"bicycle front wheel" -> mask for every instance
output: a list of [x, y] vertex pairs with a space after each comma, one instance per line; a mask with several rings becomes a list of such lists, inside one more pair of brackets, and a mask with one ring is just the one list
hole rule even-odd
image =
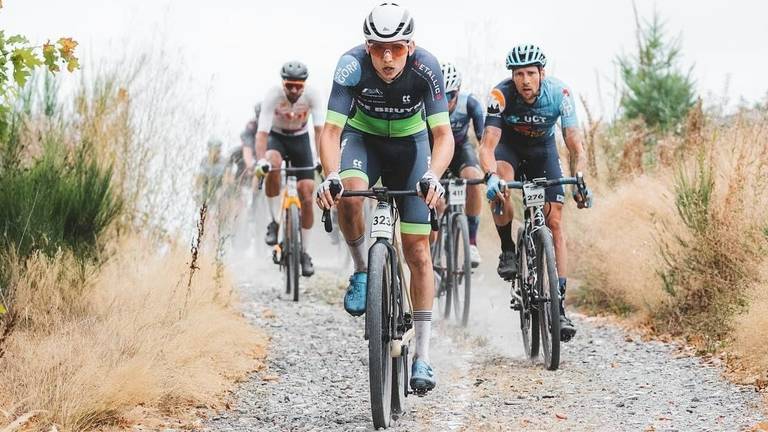
[[559, 287], [555, 255], [551, 231], [547, 228], [543, 228], [536, 231], [535, 239], [537, 263], [537, 304], [539, 311], [539, 323], [545, 367], [550, 370], [558, 370], [560, 357], [560, 319], [559, 296]]
[[461, 321], [462, 326], [467, 327], [470, 308], [471, 284], [471, 264], [468, 222], [465, 214], [457, 214], [454, 218], [452, 225], [452, 246], [451, 251], [452, 255], [451, 276], [452, 297], [456, 319]]
[[393, 360], [390, 351], [392, 313], [393, 307], [390, 296], [390, 288], [392, 280], [391, 261], [387, 245], [380, 243], [374, 243], [369, 252], [366, 317], [366, 331], [368, 339], [370, 397], [373, 423], [375, 428], [386, 428], [390, 425], [391, 416]]
[[288, 282], [287, 293], [293, 292], [293, 301], [298, 302], [299, 298], [299, 283], [301, 250], [300, 235], [300, 227], [299, 210], [296, 205], [290, 205], [288, 212], [289, 225], [286, 230], [286, 239], [285, 244], [288, 245], [288, 253], [286, 263], [286, 269]]

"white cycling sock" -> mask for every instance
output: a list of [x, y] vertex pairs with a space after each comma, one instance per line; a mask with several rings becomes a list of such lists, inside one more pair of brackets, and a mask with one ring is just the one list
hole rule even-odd
[[273, 221], [278, 221], [278, 217], [277, 217], [281, 202], [281, 197], [278, 195], [273, 197], [267, 197], [267, 202], [269, 210], [271, 216]]
[[304, 252], [307, 252], [309, 248], [310, 239], [311, 235], [311, 229], [307, 229], [303, 228], [301, 230], [302, 248]]
[[432, 310], [414, 310], [413, 314], [413, 318], [415, 333], [415, 356], [426, 363], [430, 364], [429, 353], [429, 345], [431, 333], [431, 326]]
[[351, 241], [346, 241], [354, 264], [354, 272], [367, 272], [367, 256], [366, 241], [365, 234], [359, 238], [355, 240]]

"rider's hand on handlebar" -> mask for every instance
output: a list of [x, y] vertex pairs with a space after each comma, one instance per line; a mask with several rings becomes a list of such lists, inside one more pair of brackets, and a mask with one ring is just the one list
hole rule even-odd
[[[445, 189], [440, 183], [439, 178], [429, 169], [422, 177], [415, 187], [419, 194], [425, 201], [429, 208], [434, 208], [445, 193]], [[425, 195], [420, 186], [421, 183], [429, 183], [429, 188]]]
[[486, 194], [487, 199], [491, 201], [498, 200], [503, 200], [506, 196], [507, 192], [502, 181], [499, 176], [495, 174], [491, 174], [486, 181], [486, 185], [487, 189]]
[[[341, 196], [343, 191], [343, 187], [338, 172], [335, 171], [328, 174], [324, 181], [320, 183], [315, 193], [316, 200], [317, 204], [321, 209], [326, 210], [330, 209]], [[339, 189], [335, 196], [331, 192], [331, 185], [337, 185]]]
[[573, 197], [576, 202], [579, 209], [588, 208], [592, 208], [592, 194], [589, 188], [588, 189], [585, 185], [580, 193], [578, 186], [573, 188]]
[[254, 174], [258, 177], [262, 177], [264, 176], [270, 171], [271, 167], [270, 163], [265, 159], [260, 159], [260, 160], [256, 162], [255, 166], [253, 167], [254, 171]]

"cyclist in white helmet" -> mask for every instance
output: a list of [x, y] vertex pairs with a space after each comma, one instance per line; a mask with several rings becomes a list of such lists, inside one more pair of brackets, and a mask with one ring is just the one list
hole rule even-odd
[[[503, 214], [494, 214], [494, 219], [501, 242], [502, 251], [497, 271], [502, 278], [510, 279], [518, 272], [511, 226], [514, 210], [508, 190], [500, 191], [500, 182], [523, 178], [559, 178], [563, 175], [555, 139], [556, 123], [559, 118], [566, 146], [569, 153], [569, 167], [572, 176], [585, 171], [586, 159], [572, 93], [569, 87], [554, 77], [545, 76], [546, 58], [542, 50], [536, 45], [527, 44], [514, 47], [507, 55], [506, 64], [512, 75], [493, 88], [490, 94], [484, 133], [480, 149], [480, 160], [486, 173], [487, 199], [504, 202]], [[566, 289], [567, 261], [566, 242], [561, 223], [565, 194], [564, 188], [560, 186], [547, 189], [545, 193], [545, 205], [546, 224], [552, 230], [561, 295], [561, 340], [566, 343], [576, 334], [576, 327], [565, 314], [564, 303]], [[573, 188], [573, 197], [580, 209], [591, 206], [591, 193], [582, 196]]]
[[[442, 63], [441, 67], [445, 84], [446, 98], [450, 115], [450, 119], [455, 145], [454, 153], [449, 169], [454, 176], [466, 179], [482, 179], [483, 175], [474, 147], [468, 138], [468, 134], [471, 120], [478, 143], [481, 139], [484, 123], [484, 112], [483, 105], [472, 95], [465, 92], [461, 94], [462, 75], [452, 63]], [[470, 247], [470, 255], [472, 267], [476, 267], [481, 263], [481, 258], [476, 241], [480, 220], [479, 216], [482, 208], [482, 192], [478, 186], [470, 186], [467, 190], [467, 200], [465, 211], [468, 220]]]
[[[294, 167], [308, 167], [314, 165], [308, 130], [308, 121], [311, 113], [317, 143], [322, 129], [324, 118], [319, 94], [311, 88], [305, 88], [308, 72], [307, 66], [298, 61], [289, 61], [282, 66], [281, 71], [282, 84], [270, 89], [262, 102], [258, 120], [255, 144], [255, 170], [258, 177], [269, 169], [265, 183], [265, 189], [268, 205], [272, 219], [267, 228], [265, 242], [272, 247], [277, 243], [280, 204], [281, 174], [279, 169], [284, 159], [290, 160]], [[306, 171], [297, 174], [298, 182], [297, 187], [301, 203], [301, 244], [304, 249], [301, 255], [301, 264], [302, 276], [309, 277], [315, 273], [311, 258], [307, 252], [314, 220], [312, 204], [312, 196], [314, 189], [314, 171]], [[248, 167], [254, 167], [254, 158], [249, 148], [244, 146], [244, 158]]]
[[[433, 55], [413, 42], [414, 20], [406, 9], [393, 3], [384, 3], [374, 8], [364, 21], [365, 43], [349, 50], [339, 59], [320, 145], [320, 154], [326, 178], [317, 191], [318, 205], [326, 210], [336, 203], [330, 192], [332, 181], [340, 181], [344, 188], [358, 190], [373, 186], [380, 177], [384, 186], [394, 189], [414, 189], [422, 179], [431, 185], [426, 197], [409, 196], [398, 200], [403, 252], [410, 271], [414, 314], [415, 342], [415, 358], [411, 373], [410, 386], [417, 391], [428, 391], [436, 386], [436, 377], [430, 364], [429, 349], [434, 282], [429, 247], [430, 224], [428, 207], [434, 207], [445, 192], [438, 180], [451, 161], [454, 146], [444, 89], [444, 82], [438, 61]], [[367, 250], [364, 233], [363, 200], [346, 198], [338, 202], [339, 226], [349, 246], [355, 268], [343, 303], [348, 313], [358, 316], [365, 312], [367, 293]], [[434, 136], [433, 150], [430, 155], [428, 127]]]

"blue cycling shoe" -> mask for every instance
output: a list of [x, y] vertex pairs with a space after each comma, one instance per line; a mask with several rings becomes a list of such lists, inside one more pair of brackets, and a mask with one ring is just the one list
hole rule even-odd
[[344, 308], [351, 316], [359, 316], [365, 313], [366, 309], [367, 279], [367, 272], [355, 272], [349, 279], [350, 283], [344, 298]]
[[425, 362], [417, 358], [415, 358], [412, 366], [410, 382], [411, 389], [416, 393], [425, 393], [433, 389], [436, 385], [436, 379], [432, 367]]

